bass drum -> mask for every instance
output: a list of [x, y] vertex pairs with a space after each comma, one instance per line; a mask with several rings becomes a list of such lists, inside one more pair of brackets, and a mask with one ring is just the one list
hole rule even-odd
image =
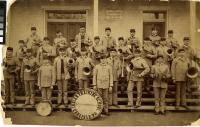
[[43, 116], [47, 116], [51, 114], [52, 112], [52, 108], [53, 110], [52, 105], [49, 101], [42, 101], [36, 106], [36, 110], [39, 115]]
[[84, 90], [81, 90], [77, 91], [72, 99], [71, 106], [72, 114], [73, 112], [74, 116], [81, 120], [91, 120], [97, 118], [101, 113], [103, 109], [103, 101], [101, 97], [98, 93], [98, 92], [92, 89], [88, 89]]

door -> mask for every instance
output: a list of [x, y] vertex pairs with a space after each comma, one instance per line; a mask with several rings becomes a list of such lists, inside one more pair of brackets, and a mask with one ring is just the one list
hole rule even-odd
[[67, 41], [70, 42], [70, 39], [74, 39], [76, 34], [80, 32], [79, 31], [80, 26], [84, 25], [84, 27], [86, 23], [84, 22], [48, 22], [47, 25], [47, 34], [50, 39], [51, 42], [53, 42], [53, 41], [56, 36], [56, 31], [58, 31], [58, 30], [62, 32], [64, 37], [67, 38]]

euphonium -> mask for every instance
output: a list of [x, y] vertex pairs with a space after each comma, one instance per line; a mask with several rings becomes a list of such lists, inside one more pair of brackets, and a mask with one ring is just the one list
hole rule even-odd
[[83, 71], [83, 74], [87, 76], [91, 74], [91, 68], [87, 67], [84, 67], [82, 71]]

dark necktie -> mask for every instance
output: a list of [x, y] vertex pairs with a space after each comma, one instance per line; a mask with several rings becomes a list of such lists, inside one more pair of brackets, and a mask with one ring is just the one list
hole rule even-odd
[[61, 59], [61, 72], [63, 75], [64, 71], [64, 61], [65, 60]]

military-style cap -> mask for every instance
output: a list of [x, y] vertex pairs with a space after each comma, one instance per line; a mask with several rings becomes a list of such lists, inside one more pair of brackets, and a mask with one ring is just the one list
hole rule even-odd
[[110, 27], [106, 27], [105, 30], [106, 32], [106, 30], [110, 30], [111, 32], [111, 28]]
[[135, 29], [130, 29], [131, 34], [132, 32], [136, 32]]
[[59, 30], [57, 30], [56, 33], [61, 33], [61, 31]]
[[32, 52], [32, 49], [30, 48], [29, 47], [26, 51], [27, 53]]
[[11, 47], [7, 47], [7, 51], [13, 51], [13, 48]]
[[162, 41], [166, 41], [166, 38], [162, 37], [161, 40]]
[[174, 30], [168, 30], [169, 35], [171, 33], [172, 35], [173, 31]]
[[123, 37], [119, 37], [118, 40], [124, 40], [124, 38]]
[[178, 53], [183, 51], [184, 53], [185, 51], [185, 49], [181, 48], [179, 50], [178, 48]]
[[18, 43], [25, 43], [24, 40], [19, 40]]
[[31, 27], [31, 30], [37, 30], [36, 27]]
[[95, 36], [94, 39], [94, 40], [99, 39], [100, 41], [100, 37], [99, 36]]
[[184, 37], [183, 40], [190, 40], [190, 38], [188, 37]]
[[44, 39], [45, 41], [50, 39], [48, 37], [44, 37], [43, 41]]

